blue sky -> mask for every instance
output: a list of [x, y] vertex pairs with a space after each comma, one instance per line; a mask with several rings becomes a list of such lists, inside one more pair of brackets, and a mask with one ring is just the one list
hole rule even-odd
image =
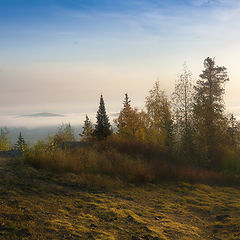
[[240, 60], [240, 2], [236, 0], [161, 0], [73, 0], [0, 0], [0, 79], [1, 83], [0, 98], [0, 108], [9, 111], [19, 110], [26, 111], [78, 111], [90, 109], [97, 107], [99, 95], [104, 94], [107, 106], [112, 109], [120, 108], [124, 92], [128, 92], [136, 106], [142, 107], [146, 95], [157, 78], [169, 95], [173, 89], [176, 78], [180, 71], [185, 60], [196, 79], [201, 72], [203, 60], [208, 56], [215, 57], [218, 65], [225, 65], [228, 69], [231, 80], [228, 84], [226, 101], [229, 107], [235, 111], [239, 111], [238, 93], [240, 74], [238, 69]]

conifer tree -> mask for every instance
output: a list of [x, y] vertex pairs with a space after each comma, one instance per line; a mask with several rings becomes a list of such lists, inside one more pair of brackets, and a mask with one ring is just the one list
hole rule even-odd
[[92, 124], [87, 114], [86, 117], [86, 118], [84, 122], [83, 131], [80, 135], [83, 139], [85, 139], [91, 136], [92, 136], [93, 132], [93, 129]]
[[224, 83], [229, 80], [227, 73], [226, 68], [217, 66], [214, 59], [208, 57], [204, 61], [204, 69], [195, 87], [194, 106], [194, 114], [195, 126], [197, 130], [198, 134], [198, 139], [199, 153], [202, 153], [203, 166], [209, 166], [212, 161], [216, 158], [216, 151], [221, 150], [221, 146], [218, 146], [223, 135], [222, 130], [223, 122], [226, 122], [224, 116], [224, 105], [223, 96], [225, 92]]
[[97, 122], [95, 126], [94, 135], [95, 136], [100, 139], [102, 138], [106, 138], [107, 136], [111, 135], [112, 131], [111, 130], [111, 126], [110, 124], [108, 114], [107, 116], [104, 102], [103, 97], [101, 94], [100, 100], [99, 109], [98, 108], [96, 119], [97, 117]]
[[22, 136], [21, 132], [20, 131], [18, 139], [15, 145], [15, 149], [20, 150], [22, 152], [24, 152], [26, 149], [27, 145], [23, 137]]
[[125, 93], [125, 98], [123, 102], [124, 106], [124, 110], [125, 109], [132, 107], [130, 105], [131, 99], [130, 101], [127, 93]]
[[131, 100], [130, 102], [127, 92], [125, 95], [125, 98], [123, 102], [123, 109], [121, 110], [119, 115], [117, 119], [114, 120], [118, 128], [118, 134], [121, 135], [126, 135], [124, 136], [130, 135], [131, 129], [130, 129], [132, 124], [131, 117], [132, 108], [131, 108], [130, 104]]

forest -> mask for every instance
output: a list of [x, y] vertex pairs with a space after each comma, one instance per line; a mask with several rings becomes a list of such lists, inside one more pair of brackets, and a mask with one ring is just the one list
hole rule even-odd
[[88, 176], [88, 180], [97, 176], [105, 176], [118, 180], [137, 183], [152, 182], [158, 182], [164, 180], [178, 180], [208, 182], [238, 181], [240, 173], [240, 125], [235, 116], [226, 110], [224, 101], [225, 85], [229, 80], [226, 67], [217, 65], [214, 58], [207, 57], [204, 61], [203, 70], [198, 79], [195, 83], [191, 72], [184, 63], [183, 72], [178, 76], [173, 94], [169, 98], [160, 85], [159, 80], [155, 83], [145, 100], [145, 110], [140, 110], [134, 107], [127, 93], [125, 95], [120, 113], [111, 126], [102, 94], [101, 96], [95, 124], [91, 122], [87, 115], [84, 123], [83, 130], [80, 134], [80, 142], [76, 141], [75, 136], [70, 124], [62, 124], [54, 136], [50, 136], [44, 141], [39, 141], [33, 146], [28, 146], [20, 132], [16, 145], [11, 146], [6, 128], [1, 130], [0, 141], [0, 151], [14, 149], [22, 152], [23, 161], [37, 168], [44, 168], [52, 171], [71, 172], [82, 174]]

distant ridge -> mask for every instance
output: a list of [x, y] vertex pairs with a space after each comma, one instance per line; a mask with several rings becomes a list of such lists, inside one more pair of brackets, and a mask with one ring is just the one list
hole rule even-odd
[[21, 115], [21, 117], [64, 117], [64, 115], [52, 113], [41, 112], [43, 113], [38, 113], [26, 115]]

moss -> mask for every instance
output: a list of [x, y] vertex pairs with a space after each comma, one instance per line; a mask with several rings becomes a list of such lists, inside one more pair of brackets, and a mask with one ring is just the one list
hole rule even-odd
[[239, 199], [240, 189], [236, 187], [212, 186], [201, 184], [177, 183], [165, 183], [160, 185], [149, 184], [140, 186], [126, 185], [108, 189], [88, 188], [82, 185], [81, 178], [74, 174], [69, 175], [49, 173], [41, 170], [37, 171], [25, 165], [15, 163], [11, 166], [11, 162], [6, 165], [0, 163], [0, 188], [1, 192], [0, 199], [0, 240], [17, 239], [103, 239], [162, 239], [167, 240], [176, 239], [240, 239], [240, 204]]

